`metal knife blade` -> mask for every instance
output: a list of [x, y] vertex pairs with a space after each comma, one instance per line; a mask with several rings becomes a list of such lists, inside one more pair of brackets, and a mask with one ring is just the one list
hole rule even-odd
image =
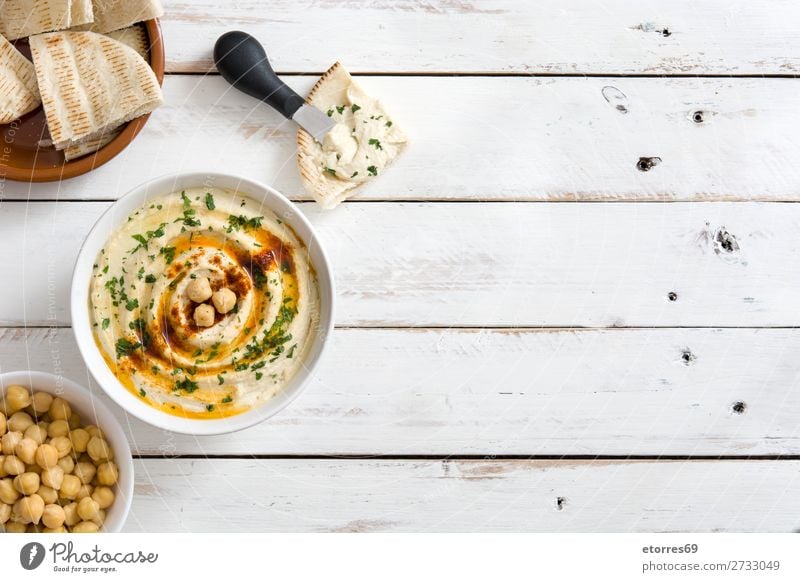
[[303, 104], [292, 116], [293, 120], [310, 134], [317, 142], [322, 143], [326, 134], [337, 124], [334, 120], [321, 111], [312, 106]]

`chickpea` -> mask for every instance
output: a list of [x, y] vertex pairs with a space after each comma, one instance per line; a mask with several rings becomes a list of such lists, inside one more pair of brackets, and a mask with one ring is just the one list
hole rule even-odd
[[48, 412], [53, 400], [53, 396], [51, 394], [44, 392], [35, 392], [32, 397], [32, 402], [31, 406], [38, 415], [42, 415]]
[[39, 424], [34, 424], [27, 428], [24, 434], [24, 438], [32, 440], [38, 445], [42, 444], [46, 441], [48, 434], [47, 428], [42, 428]]
[[9, 521], [10, 517], [11, 517], [12, 507], [11, 505], [4, 503], [0, 503], [0, 524], [4, 524]]
[[0, 412], [0, 436], [4, 435], [6, 433], [7, 429], [7, 420], [5, 415], [1, 410]]
[[60, 437], [64, 437], [68, 436], [70, 432], [70, 428], [68, 422], [65, 420], [56, 420], [49, 424], [47, 431], [48, 436], [51, 438]]
[[190, 300], [196, 303], [203, 303], [212, 297], [212, 290], [208, 277], [197, 277], [189, 282], [186, 289], [187, 290], [187, 294]]
[[18, 492], [13, 486], [13, 482], [11, 478], [8, 478], [0, 480], [0, 502], [8, 504], [13, 504], [20, 496]]
[[35, 456], [38, 446], [38, 445], [34, 440], [27, 438], [23, 438], [17, 445], [15, 448], [15, 453], [17, 457], [26, 464], [29, 465], [34, 463]]
[[73, 502], [63, 506], [65, 513], [65, 522], [67, 526], [74, 526], [81, 520], [77, 513], [77, 509], [78, 505], [76, 502]]
[[25, 463], [23, 463], [20, 459], [13, 455], [6, 455], [4, 462], [4, 470], [8, 475], [12, 476], [16, 476], [21, 474], [26, 471]]
[[57, 465], [43, 470], [41, 476], [41, 480], [43, 484], [56, 490], [60, 489], [65, 475], [64, 470], [59, 466]]
[[88, 443], [92, 436], [84, 429], [79, 428], [71, 431], [69, 435], [71, 440], [73, 450], [79, 453], [83, 453], [86, 452]]
[[14, 431], [24, 433], [26, 429], [35, 423], [29, 414], [19, 411], [10, 416], [7, 422], [9, 431]]
[[74, 533], [97, 533], [99, 530], [99, 526], [91, 521], [83, 521], [72, 527], [71, 532]]
[[[38, 447], [35, 452], [35, 460], [38, 465], [44, 469], [56, 466], [59, 458], [60, 458], [59, 452], [57, 448], [51, 444], [43, 444]], [[64, 437], [58, 437], [63, 439]]]
[[91, 521], [100, 527], [103, 525], [106, 519], [107, 513], [104, 509], [100, 509], [98, 512], [97, 516], [91, 520], [89, 521]]
[[13, 385], [15, 386], [9, 386], [4, 397], [6, 413], [10, 415], [29, 406], [31, 403], [31, 394], [24, 386]]
[[16, 446], [22, 439], [23, 437], [22, 433], [18, 431], [9, 431], [0, 438], [0, 443], [2, 446], [2, 452], [6, 455], [14, 455]]
[[115, 499], [115, 494], [111, 488], [104, 486], [96, 486], [91, 496], [98, 504], [101, 509], [107, 509], [112, 505]]
[[84, 484], [79, 488], [79, 492], [76, 496], [76, 501], [80, 502], [83, 499], [88, 497], [90, 498], [94, 490], [94, 486], [90, 484]]
[[96, 462], [100, 462], [112, 460], [114, 457], [113, 452], [108, 443], [104, 439], [97, 437], [92, 437], [87, 446], [87, 452], [91, 459]]
[[27, 529], [25, 524], [13, 521], [10, 521], [5, 524], [5, 533], [26, 533]]
[[65, 474], [73, 473], [75, 462], [72, 457], [66, 456], [58, 460], [58, 466], [62, 468]]
[[57, 454], [58, 458], [62, 458], [68, 455], [72, 450], [72, 443], [68, 436], [59, 436], [51, 439], [49, 444], [56, 449]]
[[64, 510], [60, 505], [54, 504], [49, 504], [44, 507], [44, 509], [41, 520], [44, 525], [48, 528], [59, 528], [64, 524], [66, 517]]
[[88, 484], [92, 482], [97, 472], [97, 467], [93, 463], [79, 462], [75, 466], [74, 473], [81, 481], [82, 484]]
[[44, 500], [46, 504], [53, 504], [58, 502], [58, 494], [57, 490], [49, 486], [45, 485], [41, 485], [37, 493]]
[[117, 483], [119, 476], [119, 472], [115, 463], [111, 461], [98, 465], [97, 474], [97, 480], [100, 485], [111, 486]]
[[71, 405], [65, 400], [56, 396], [53, 400], [49, 409], [49, 414], [52, 421], [59, 420], [68, 420], [72, 414]]
[[8, 473], [5, 471], [4, 467], [5, 455], [0, 454], [0, 478], [8, 477]]
[[73, 500], [76, 498], [80, 490], [81, 484], [79, 478], [73, 475], [65, 475], [63, 479], [62, 484], [59, 490], [59, 496], [66, 499]]
[[225, 314], [231, 311], [235, 307], [237, 299], [236, 295], [233, 291], [226, 287], [223, 287], [212, 295], [212, 301], [218, 313]]
[[98, 503], [89, 497], [85, 497], [78, 502], [77, 514], [83, 521], [89, 521], [99, 516], [100, 507]]
[[28, 497], [22, 497], [15, 502], [12, 511], [12, 519], [21, 523], [28, 524], [38, 524], [43, 514], [45, 505], [43, 500], [38, 494], [34, 494]]
[[94, 425], [89, 425], [83, 428], [89, 433], [90, 437], [97, 437], [103, 439], [105, 438], [104, 434], [100, 428]]
[[37, 492], [40, 486], [40, 477], [35, 473], [23, 473], [23, 474], [16, 476], [13, 481], [14, 488], [20, 493], [24, 495], [31, 495]]
[[213, 325], [215, 320], [215, 312], [212, 306], [206, 304], [202, 304], [197, 306], [194, 312], [194, 321], [198, 327], [209, 327]]
[[81, 419], [79, 415], [77, 413], [73, 412], [71, 416], [69, 417], [68, 424], [70, 428], [71, 429], [75, 429], [80, 427], [81, 425]]

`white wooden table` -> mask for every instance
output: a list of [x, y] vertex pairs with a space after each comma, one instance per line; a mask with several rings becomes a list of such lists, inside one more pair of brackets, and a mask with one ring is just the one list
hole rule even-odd
[[[128, 531], [543, 531], [796, 530], [800, 527], [800, 113], [800, 4], [792, 0], [715, 1], [339, 0], [166, 1], [164, 28], [168, 58], [165, 106], [154, 114], [140, 138], [113, 162], [85, 177], [47, 185], [0, 183], [0, 368], [55, 371], [89, 384], [69, 327], [68, 284], [79, 245], [97, 217], [126, 190], [158, 174], [202, 168], [237, 173], [273, 184], [301, 205], [328, 244], [339, 287], [337, 329], [325, 363], [305, 393], [281, 415], [250, 430], [214, 438], [190, 438], [153, 429], [119, 411], [137, 457], [136, 491]], [[244, 29], [261, 38], [288, 83], [303, 93], [334, 60], [341, 59], [370, 92], [380, 96], [413, 139], [406, 156], [370, 189], [330, 213], [307, 201], [294, 166], [294, 126], [230, 88], [211, 71], [210, 51], [217, 36], [230, 29]]]

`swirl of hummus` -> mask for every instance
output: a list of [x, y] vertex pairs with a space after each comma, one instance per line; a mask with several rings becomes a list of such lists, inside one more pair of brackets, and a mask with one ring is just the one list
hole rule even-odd
[[[215, 418], [241, 413], [273, 397], [295, 376], [312, 344], [319, 317], [319, 297], [316, 277], [303, 241], [278, 216], [260, 207], [259, 203], [231, 190], [195, 188], [156, 198], [132, 213], [124, 224], [114, 231], [96, 259], [90, 291], [90, 302], [95, 339], [109, 366], [124, 386], [151, 405], [173, 414], [193, 418]], [[195, 281], [209, 282], [209, 295], [221, 290], [236, 301], [231, 308], [217, 309], [210, 296], [198, 302], [190, 287]], [[195, 314], [199, 307], [214, 316], [201, 326]]]

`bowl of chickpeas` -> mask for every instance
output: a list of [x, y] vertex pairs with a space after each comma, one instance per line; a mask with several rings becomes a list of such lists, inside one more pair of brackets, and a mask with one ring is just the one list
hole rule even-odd
[[117, 532], [121, 530], [129, 512], [133, 493], [133, 468], [132, 457], [125, 433], [109, 409], [85, 388], [62, 377], [40, 372], [25, 371], [0, 374], [0, 533], [78, 533]]

